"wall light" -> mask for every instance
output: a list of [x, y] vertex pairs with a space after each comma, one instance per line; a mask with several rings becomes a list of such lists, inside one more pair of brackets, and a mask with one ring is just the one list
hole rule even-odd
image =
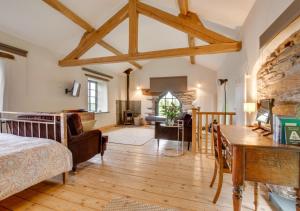
[[197, 88], [201, 88], [201, 84], [199, 82], [197, 85]]
[[141, 90], [141, 88], [142, 87], [138, 86], [137, 85], [136, 90]]

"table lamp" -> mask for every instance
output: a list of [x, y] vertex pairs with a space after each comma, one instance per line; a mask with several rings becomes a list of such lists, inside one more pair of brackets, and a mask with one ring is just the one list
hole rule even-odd
[[248, 128], [249, 127], [253, 126], [251, 124], [251, 123], [249, 124], [248, 118], [251, 114], [252, 113], [256, 111], [256, 103], [251, 103], [247, 102], [249, 103], [244, 103], [244, 112], [247, 113], [246, 120]]

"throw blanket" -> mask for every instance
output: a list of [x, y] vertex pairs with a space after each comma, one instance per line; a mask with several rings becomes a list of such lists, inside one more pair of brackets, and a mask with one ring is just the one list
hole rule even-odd
[[0, 134], [0, 201], [3, 199], [23, 190], [42, 181], [71, 170], [72, 166], [72, 154], [65, 146], [53, 140], [28, 137], [22, 137], [9, 134]]

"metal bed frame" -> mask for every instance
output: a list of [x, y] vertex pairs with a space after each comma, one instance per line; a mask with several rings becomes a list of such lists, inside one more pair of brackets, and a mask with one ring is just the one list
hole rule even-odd
[[[51, 139], [59, 142], [67, 147], [67, 132], [66, 113], [43, 113], [37, 112], [39, 113], [29, 112], [16, 112], [2, 111], [0, 114], [0, 133], [6, 133], [13, 134], [19, 136], [30, 137], [34, 137], [41, 138], [41, 125], [44, 125], [46, 133], [44, 138]], [[63, 183], [67, 184], [68, 172], [62, 173]], [[57, 130], [56, 126], [59, 122], [60, 128], [60, 141], [57, 140]], [[53, 137], [49, 137], [49, 125], [53, 125]], [[27, 116], [46, 117], [52, 117], [52, 119], [33, 118], [29, 118]], [[34, 125], [37, 125], [38, 136], [34, 136]], [[30, 124], [30, 130], [29, 134], [27, 134], [27, 124]], [[17, 125], [17, 131], [14, 131], [14, 123], [18, 124]], [[20, 133], [21, 129], [23, 129], [23, 134]], [[58, 116], [61, 119], [58, 123]], [[23, 128], [21, 128], [21, 123], [23, 123]], [[10, 127], [9, 124], [13, 124]], [[27, 117], [28, 119], [26, 119], [26, 115]]]

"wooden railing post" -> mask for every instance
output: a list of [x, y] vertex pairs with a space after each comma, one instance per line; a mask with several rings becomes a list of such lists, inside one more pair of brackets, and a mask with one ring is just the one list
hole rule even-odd
[[213, 112], [211, 120], [212, 124], [211, 129], [211, 154], [213, 154], [214, 150], [214, 114]]
[[208, 151], [208, 128], [209, 130], [208, 125], [209, 127], [208, 122], [208, 113], [204, 116], [206, 116], [205, 121], [205, 153], [209, 152]]
[[197, 110], [198, 109], [194, 108], [192, 110], [192, 152], [194, 153], [198, 151], [196, 148], [196, 126]]
[[202, 132], [202, 121], [203, 123], [202, 117], [203, 119], [201, 112], [200, 114], [200, 110], [199, 109], [198, 118], [198, 136], [199, 148], [198, 148], [201, 154], [202, 152], [203, 141]]
[[233, 123], [233, 114], [230, 114], [230, 125], [234, 124]]
[[[218, 124], [228, 124], [232, 125], [233, 123], [233, 117], [237, 114], [233, 112], [202, 112], [201, 113], [199, 109], [194, 108], [192, 111], [192, 119], [193, 117], [192, 126], [192, 151], [194, 152], [198, 152], [202, 153], [204, 149], [205, 154], [206, 153], [212, 153], [213, 155], [214, 149], [214, 144], [213, 146], [214, 138], [214, 134], [213, 129], [210, 133], [209, 130], [210, 123], [213, 123], [215, 118], [216, 118]], [[204, 126], [205, 130], [205, 134], [202, 134], [202, 126]], [[209, 148], [209, 143], [210, 145], [210, 151], [208, 150]], [[210, 135], [212, 137], [209, 137], [209, 133]], [[205, 123], [202, 122], [205, 120]], [[205, 145], [204, 142], [204, 138], [205, 140]], [[204, 135], [205, 137], [202, 136]]]

